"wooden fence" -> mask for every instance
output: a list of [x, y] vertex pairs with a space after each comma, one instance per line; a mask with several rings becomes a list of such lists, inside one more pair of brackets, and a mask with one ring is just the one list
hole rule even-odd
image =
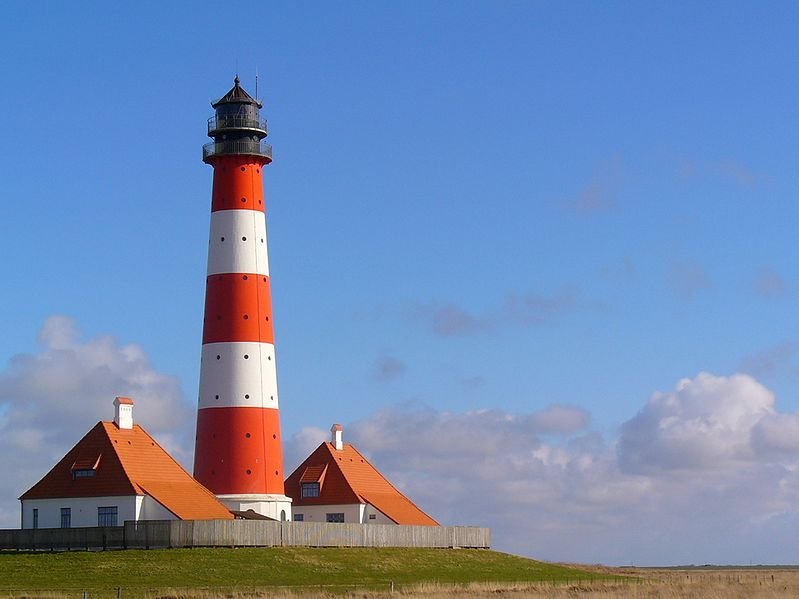
[[253, 546], [372, 547], [490, 548], [490, 532], [488, 528], [470, 527], [406, 526], [371, 524], [283, 522], [241, 520], [177, 521], [126, 522], [123, 527], [105, 527], [48, 529], [0, 530], [0, 549], [25, 550], [73, 550], [141, 548], [240, 547]]

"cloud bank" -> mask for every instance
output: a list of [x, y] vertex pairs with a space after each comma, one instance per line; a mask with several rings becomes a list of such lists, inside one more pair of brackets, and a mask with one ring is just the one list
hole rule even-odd
[[[795, 560], [799, 531], [799, 415], [778, 412], [773, 393], [749, 375], [738, 374], [726, 377], [703, 373], [678, 382], [672, 391], [654, 393], [637, 414], [622, 424], [617, 438], [609, 440], [590, 430], [590, 415], [581, 407], [555, 406], [525, 414], [512, 414], [499, 410], [454, 413], [426, 410], [385, 409], [345, 427], [345, 439], [357, 445], [401, 490], [443, 523], [491, 526], [495, 548], [550, 560], [636, 564], [785, 562]], [[328, 436], [325, 431], [306, 429], [303, 433], [306, 451]]]
[[[799, 414], [778, 411], [773, 393], [750, 374], [724, 376], [702, 373], [677, 382], [672, 390], [654, 393], [609, 439], [592, 430], [592, 415], [580, 406], [554, 405], [519, 415], [495, 409], [458, 413], [427, 409], [387, 408], [345, 425], [345, 440], [355, 443], [392, 482], [442, 523], [491, 526], [495, 548], [544, 559], [624, 564], [725, 563], [774, 563], [795, 561], [799, 540]], [[0, 491], [0, 527], [16, 527], [19, 520], [17, 496], [34, 483], [99, 419], [110, 419], [114, 395], [125, 394], [137, 398], [137, 419], [185, 465], [190, 453], [194, 407], [183, 398], [177, 380], [155, 371], [142, 348], [101, 335], [84, 341], [71, 318], [53, 317], [46, 321], [39, 335], [40, 351], [14, 357], [0, 374], [0, 469], [4, 476]], [[284, 445], [286, 466], [291, 469], [330, 433], [310, 426], [295, 433]]]
[[189, 457], [191, 426], [194, 422], [193, 407], [184, 398], [177, 379], [156, 372], [141, 346], [133, 344], [122, 345], [111, 336], [100, 336], [83, 341], [74, 321], [68, 317], [54, 316], [46, 320], [38, 335], [41, 348], [37, 354], [17, 354], [0, 374], [0, 471], [4, 474], [0, 489], [0, 527], [15, 527], [19, 525], [19, 505], [16, 499], [46, 473], [97, 421], [113, 419], [113, 397], [120, 395], [133, 397], [136, 402], [135, 421], [146, 423], [147, 430], [177, 459], [186, 465]]

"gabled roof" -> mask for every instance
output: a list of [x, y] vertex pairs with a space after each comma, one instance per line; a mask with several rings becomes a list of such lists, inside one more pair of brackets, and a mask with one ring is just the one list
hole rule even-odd
[[[370, 504], [396, 523], [404, 525], [423, 525], [438, 526], [437, 522], [421, 510], [409, 499], [398, 490], [350, 444], [344, 444], [342, 450], [336, 450], [332, 444], [324, 442], [287, 478], [285, 485], [285, 493], [292, 498], [294, 506], [302, 506], [365, 503]], [[301, 482], [320, 482], [320, 497], [306, 498], [301, 497]]]
[[[138, 424], [131, 429], [120, 429], [112, 422], [98, 422], [44, 477], [20, 497], [21, 500], [59, 498], [140, 495], [149, 495], [180, 519], [231, 519], [232, 515], [216, 497], [192, 477]], [[73, 470], [80, 470], [84, 476], [73, 476]], [[94, 470], [94, 475], [85, 476], [87, 470]]]
[[238, 103], [253, 104], [260, 108], [262, 107], [262, 103], [252, 97], [241, 87], [239, 79], [237, 75], [234, 80], [234, 87], [230, 90], [221, 98], [212, 104], [212, 108], [217, 108], [219, 105], [231, 103]]

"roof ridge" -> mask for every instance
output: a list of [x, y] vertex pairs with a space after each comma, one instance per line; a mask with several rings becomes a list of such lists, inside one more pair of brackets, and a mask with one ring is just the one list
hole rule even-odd
[[24, 496], [30, 492], [43, 482], [64, 459], [91, 435], [96, 428], [103, 425], [103, 421], [98, 421], [93, 427], [89, 429], [73, 447], [69, 449], [62, 459], [60, 460], [32, 486], [25, 491], [17, 500], [22, 500]]
[[[351, 492], [360, 500], [367, 504], [364, 498], [356, 488], [352, 481], [350, 480], [345, 471], [339, 464], [334, 451], [336, 451], [332, 443], [325, 441], [324, 444], [337, 468], [349, 487]], [[344, 447], [353, 447], [349, 444], [344, 444]]]
[[[134, 491], [141, 491], [144, 495], [143, 488], [134, 481], [125, 465], [125, 461], [117, 448], [118, 443], [115, 443], [110, 434], [107, 425], [117, 426], [114, 422], [106, 421], [100, 421], [103, 426], [103, 430], [119, 462], [121, 468]], [[134, 429], [130, 429], [135, 431], [135, 427], [141, 428], [138, 424], [134, 424]]]
[[381, 471], [374, 467], [374, 466], [361, 452], [357, 450], [354, 446], [350, 445], [351, 449], [360, 456], [363, 461], [371, 466], [373, 471], [377, 472], [377, 475], [385, 481], [387, 485], [404, 497], [413, 504], [414, 507], [421, 512], [422, 510], [406, 495], [396, 487], [392, 485], [390, 480], [385, 477]]
[[[406, 495], [392, 484], [371, 462], [352, 445], [348, 444], [351, 449], [359, 456], [396, 492], [404, 498], [418, 510], [432, 520], [436, 521], [418, 506]], [[386, 514], [389, 518], [388, 514]]]
[[[171, 454], [167, 451], [140, 425], [134, 423], [134, 427], [138, 427], [139, 430], [165, 455], [182, 471], [192, 479], [196, 481], [200, 489], [215, 500], [218, 501], [215, 495], [208, 489], [193, 477]], [[148, 493], [147, 494], [157, 500], [155, 496]]]

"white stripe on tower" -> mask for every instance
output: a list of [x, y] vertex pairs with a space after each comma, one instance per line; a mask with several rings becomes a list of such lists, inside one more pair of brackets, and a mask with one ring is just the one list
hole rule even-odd
[[238, 342], [222, 342], [203, 345], [201, 363], [202, 375], [200, 385], [199, 408], [238, 407], [278, 408], [276, 373], [274, 362], [274, 345], [266, 343]]
[[248, 273], [269, 275], [265, 220], [263, 212], [252, 210], [236, 210], [217, 211], [212, 213], [209, 241], [208, 268], [207, 274], [232, 273]]

